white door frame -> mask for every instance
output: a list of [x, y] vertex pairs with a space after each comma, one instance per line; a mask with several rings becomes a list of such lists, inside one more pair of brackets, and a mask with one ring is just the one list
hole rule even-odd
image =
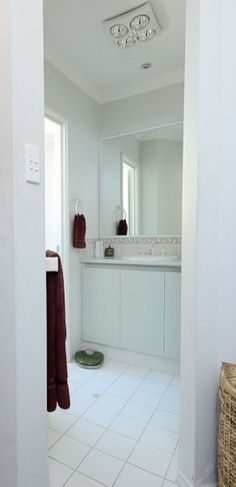
[[[69, 300], [69, 230], [68, 207], [68, 122], [66, 118], [52, 110], [47, 107], [45, 109], [45, 117], [61, 125], [62, 131], [62, 161], [61, 159], [62, 168], [61, 166], [62, 172], [62, 254], [64, 279], [65, 293], [65, 300], [67, 324], [69, 320], [69, 308], [68, 304]], [[67, 326], [67, 341], [66, 345], [67, 351], [67, 356], [70, 357], [71, 344], [70, 335], [70, 328], [71, 327]]]

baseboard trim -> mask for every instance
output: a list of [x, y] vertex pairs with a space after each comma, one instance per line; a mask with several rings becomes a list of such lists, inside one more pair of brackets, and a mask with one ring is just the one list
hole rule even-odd
[[159, 358], [154, 356], [136, 352], [129, 351], [122, 349], [108, 346], [85, 341], [82, 341], [81, 346], [83, 349], [90, 348], [94, 348], [104, 354], [105, 359], [123, 362], [133, 366], [159, 370], [160, 372], [173, 375], [179, 375], [179, 362], [163, 358]]
[[198, 483], [192, 482], [179, 470], [177, 477], [176, 482], [179, 487], [218, 487], [218, 485], [217, 483], [211, 484], [207, 484], [196, 482]]
[[194, 483], [189, 481], [189, 479], [180, 471], [178, 471], [178, 473], [176, 481], [177, 485], [181, 487], [194, 487]]

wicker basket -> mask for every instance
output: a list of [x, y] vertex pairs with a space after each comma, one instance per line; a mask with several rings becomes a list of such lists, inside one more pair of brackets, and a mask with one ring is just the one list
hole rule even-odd
[[219, 392], [219, 426], [218, 449], [218, 467], [219, 487], [236, 487], [236, 365], [232, 364], [224, 363], [222, 365]]

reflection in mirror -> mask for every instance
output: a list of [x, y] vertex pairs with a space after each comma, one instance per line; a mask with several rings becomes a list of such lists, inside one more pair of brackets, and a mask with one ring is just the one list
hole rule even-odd
[[149, 130], [136, 134], [120, 136], [102, 140], [101, 145], [101, 237], [120, 235], [136, 236], [141, 235], [155, 236], [160, 235], [181, 235], [182, 177], [183, 127], [182, 122], [172, 125]]

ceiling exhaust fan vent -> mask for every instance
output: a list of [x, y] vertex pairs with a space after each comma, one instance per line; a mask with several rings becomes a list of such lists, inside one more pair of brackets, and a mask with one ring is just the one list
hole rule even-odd
[[138, 7], [111, 18], [105, 20], [103, 23], [109, 37], [119, 48], [123, 49], [131, 47], [144, 42], [149, 41], [154, 38], [162, 32], [161, 28], [154, 13], [151, 2], [147, 2]]

